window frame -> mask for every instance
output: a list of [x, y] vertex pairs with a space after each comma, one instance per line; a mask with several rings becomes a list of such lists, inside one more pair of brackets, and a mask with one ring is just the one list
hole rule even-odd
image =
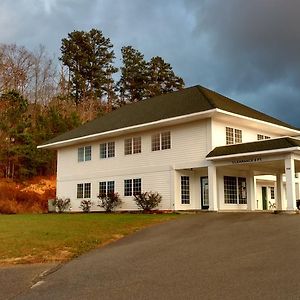
[[99, 147], [99, 155], [100, 159], [103, 159], [115, 157], [115, 143], [116, 142], [113, 141], [109, 142], [101, 143]]
[[[77, 199], [90, 199], [91, 197], [92, 188], [91, 183], [78, 183], [77, 186]], [[79, 192], [79, 187], [81, 191], [80, 190], [80, 195]]]
[[99, 193], [100, 197], [102, 195], [106, 195], [111, 193], [115, 193], [115, 181], [100, 181], [99, 184]]
[[224, 176], [223, 178], [224, 192], [224, 204], [235, 205], [247, 205], [248, 201], [247, 181], [247, 177], [228, 176]]
[[165, 150], [171, 149], [171, 131], [167, 130], [168, 131], [164, 131], [151, 135], [151, 150], [152, 152], [156, 151]]
[[142, 137], [140, 136], [135, 136], [137, 137], [133, 137], [124, 139], [124, 155], [128, 155], [137, 154], [142, 152]]
[[87, 146], [79, 147], [77, 151], [77, 158], [78, 162], [82, 162], [91, 161], [92, 159], [92, 146], [90, 145]]
[[181, 204], [185, 205], [189, 205], [190, 203], [190, 176], [182, 175], [181, 178]]
[[141, 193], [142, 189], [142, 179], [140, 178], [135, 178], [131, 179], [124, 179], [124, 195], [125, 197], [132, 196], [136, 195]]

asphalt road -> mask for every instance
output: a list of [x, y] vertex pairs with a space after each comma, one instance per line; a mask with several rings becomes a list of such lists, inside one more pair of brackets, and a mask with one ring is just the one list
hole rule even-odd
[[100, 249], [95, 250], [64, 265], [55, 272], [45, 277], [42, 282], [14, 299], [162, 299], [300, 299], [300, 215], [281, 215], [252, 213], [202, 213], [195, 215], [182, 217], [176, 220], [160, 225], [155, 225]]

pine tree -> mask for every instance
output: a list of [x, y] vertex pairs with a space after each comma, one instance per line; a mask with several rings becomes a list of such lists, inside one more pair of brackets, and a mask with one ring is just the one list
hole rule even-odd
[[179, 90], [184, 88], [184, 82], [182, 78], [176, 76], [170, 64], [166, 63], [161, 57], [157, 56], [152, 58], [148, 64], [148, 83], [147, 88], [148, 92], [147, 97], [153, 97], [162, 94], [171, 92]]
[[147, 96], [147, 64], [142, 53], [135, 49], [131, 46], [128, 46], [121, 49], [123, 61], [123, 66], [119, 69], [121, 69], [121, 77], [118, 83], [118, 87], [120, 95], [121, 104], [125, 104], [129, 102], [136, 102], [145, 99]]
[[109, 38], [105, 38], [102, 32], [96, 29], [92, 29], [88, 32], [80, 31], [74, 31], [68, 34], [68, 38], [62, 39], [61, 54], [62, 52], [60, 59], [64, 65], [68, 67], [69, 69], [71, 85], [71, 90], [77, 104], [79, 104], [83, 99], [92, 97], [101, 100], [109, 100], [108, 97], [111, 93], [112, 86], [114, 81], [112, 75], [117, 72], [118, 69], [113, 66], [113, 61], [115, 57], [112, 44]]

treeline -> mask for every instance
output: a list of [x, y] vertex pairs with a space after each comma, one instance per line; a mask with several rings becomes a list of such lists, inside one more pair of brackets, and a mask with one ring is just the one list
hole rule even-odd
[[41, 46], [35, 51], [31, 51], [21, 46], [0, 44], [0, 177], [16, 180], [20, 180], [38, 175], [48, 175], [55, 174], [56, 168], [56, 154], [52, 151], [36, 149], [37, 145], [59, 134], [126, 104], [143, 100], [161, 94], [184, 88], [184, 81], [173, 72], [171, 65], [165, 62], [163, 58], [156, 56], [147, 61], [142, 53], [131, 46], [121, 48], [122, 60], [121, 67], [117, 68], [115, 64], [115, 53], [110, 39], [105, 37], [102, 32], [96, 29], [92, 29], [88, 32], [80, 31], [72, 31], [66, 38], [62, 39], [60, 61], [50, 57], [45, 48]]

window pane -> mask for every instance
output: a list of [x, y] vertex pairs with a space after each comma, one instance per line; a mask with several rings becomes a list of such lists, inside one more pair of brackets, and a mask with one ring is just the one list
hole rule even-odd
[[106, 182], [99, 182], [99, 194], [100, 196], [105, 195], [106, 195]]
[[133, 179], [133, 195], [140, 194], [141, 192], [141, 179]]
[[275, 191], [274, 187], [270, 187], [270, 195], [272, 200], [276, 199], [275, 198]]
[[84, 148], [82, 147], [80, 148], [78, 148], [78, 162], [80, 162], [84, 161]]
[[238, 180], [239, 196], [239, 204], [247, 204], [247, 193], [246, 182], [246, 178], [243, 178], [239, 177]]
[[161, 146], [162, 150], [169, 149], [171, 148], [171, 138], [170, 131], [166, 132], [162, 132], [161, 135]]
[[227, 204], [237, 204], [237, 188], [236, 177], [224, 176], [224, 202]]
[[132, 179], [127, 179], [129, 180], [124, 180], [124, 196], [132, 196]]
[[113, 181], [108, 181], [107, 184], [107, 194], [115, 193], [114, 192], [114, 186], [115, 182]]
[[84, 186], [84, 198], [90, 198], [91, 196], [91, 183], [85, 183]]
[[264, 136], [264, 139], [270, 139], [270, 136]]
[[160, 134], [154, 134], [156, 135], [152, 135], [152, 151], [156, 151], [160, 150]]
[[227, 127], [226, 128], [226, 143], [227, 145], [235, 143], [234, 142], [233, 128]]
[[90, 161], [91, 159], [91, 146], [86, 146], [85, 149], [85, 161]]
[[105, 143], [101, 144], [100, 145], [100, 158], [102, 159], [107, 157], [107, 144]]
[[83, 184], [77, 184], [77, 197], [78, 199], [83, 198]]
[[115, 157], [115, 142], [109, 142], [108, 145], [108, 157]]
[[133, 153], [141, 153], [141, 137], [135, 137], [137, 138], [133, 138]]
[[189, 180], [189, 176], [181, 176], [181, 203], [184, 204], [189, 204], [190, 202], [190, 191]]
[[124, 144], [124, 154], [127, 155], [132, 154], [132, 139], [125, 139]]
[[235, 130], [235, 143], [242, 143], [242, 130], [236, 129]]

